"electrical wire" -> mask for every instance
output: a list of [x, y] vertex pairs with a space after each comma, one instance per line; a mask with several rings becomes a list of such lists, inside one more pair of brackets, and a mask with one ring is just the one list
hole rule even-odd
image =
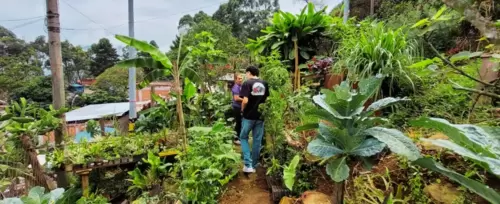
[[[193, 9], [176, 13], [173, 13], [169, 15], [156, 17], [151, 18], [147, 19], [139, 20], [134, 21], [134, 23], [138, 23], [143, 22], [160, 19], [167, 18], [173, 16], [186, 14], [191, 12], [200, 10], [206, 8], [208, 8], [219, 5], [223, 2], [217, 2], [217, 3]], [[124, 23], [116, 25], [107, 28], [104, 28], [100, 23], [101, 28], [65, 28], [61, 27], [61, 30], [77, 31], [90, 30], [99, 30], [103, 29], [108, 31], [110, 31], [106, 29], [110, 29], [111, 29], [123, 26], [128, 24], [128, 22]], [[97, 24], [99, 24], [94, 21], [90, 19], [88, 19]]]
[[102, 24], [98, 23], [86, 15], [70, 4], [65, 0], [62, 0], [63, 4], [64, 3], [71, 8], [89, 20], [95, 24], [99, 25], [99, 26], [111, 35], [112, 34], [113, 34], [112, 32], [105, 28]]
[[14, 19], [0, 20], [0, 22], [9, 22], [18, 21], [22, 21], [36, 19], [46, 17], [44, 16], [38, 16], [34, 17], [26, 18], [18, 19]]
[[36, 19], [32, 21], [31, 21], [15, 26], [11, 28], [8, 29], [11, 31], [12, 31], [16, 29], [30, 25], [38, 22], [44, 19], [42, 18], [38, 18], [40, 19]]

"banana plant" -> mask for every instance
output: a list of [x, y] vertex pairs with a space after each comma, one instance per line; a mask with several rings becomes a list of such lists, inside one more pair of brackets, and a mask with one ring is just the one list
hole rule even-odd
[[290, 59], [294, 59], [294, 38], [298, 44], [298, 49], [301, 57], [305, 59], [309, 59], [313, 50], [317, 47], [312, 47], [315, 40], [323, 36], [325, 31], [326, 31], [332, 26], [333, 18], [326, 13], [327, 6], [316, 12], [314, 4], [310, 2], [307, 6], [303, 8], [300, 14], [295, 15], [289, 12], [277, 11], [271, 20], [271, 25], [262, 31], [265, 35], [254, 40], [249, 38], [249, 43], [245, 46], [256, 54], [262, 54], [270, 52], [272, 50], [280, 50], [282, 55]]
[[273, 50], [279, 50], [284, 57], [291, 60], [295, 59], [295, 65], [294, 84], [295, 89], [299, 89], [300, 83], [299, 56], [306, 60], [310, 59], [310, 56], [316, 55], [315, 51], [317, 47], [316, 42], [319, 39], [326, 36], [325, 33], [333, 24], [333, 18], [326, 13], [327, 6], [321, 9], [322, 10], [316, 12], [314, 4], [309, 2], [307, 6], [302, 9], [301, 13], [297, 15], [287, 12], [279, 11], [275, 13], [271, 21], [271, 25], [261, 31], [266, 34], [254, 40], [250, 39], [246, 47], [256, 55], [261, 54], [268, 54]]
[[12, 139], [20, 140], [21, 145], [23, 149], [27, 154], [29, 158], [28, 161], [32, 166], [35, 183], [42, 186], [48, 187], [47, 181], [44, 175], [44, 170], [41, 166], [37, 158], [37, 153], [34, 149], [34, 146], [32, 140], [34, 136], [41, 135], [54, 130], [60, 126], [62, 122], [58, 117], [68, 109], [55, 110], [51, 105], [49, 111], [36, 107], [29, 103], [22, 97], [19, 102], [12, 102], [10, 106], [5, 109], [6, 114], [0, 116], [0, 131], [4, 131], [13, 135]]
[[[192, 98], [196, 93], [196, 88], [193, 82], [194, 79], [199, 78], [194, 70], [187, 68], [180, 67], [178, 63], [174, 66], [168, 57], [156, 47], [144, 41], [138, 40], [127, 36], [119, 35], [114, 36], [120, 41], [129, 46], [131, 46], [138, 50], [149, 54], [152, 57], [144, 58], [129, 59], [117, 63], [117, 66], [122, 67], [148, 67], [149, 69], [158, 70], [153, 73], [163, 73], [164, 76], [173, 76], [174, 79], [177, 111], [179, 122], [179, 128], [182, 139], [183, 149], [187, 150], [187, 139], [185, 125], [184, 114], [182, 108], [182, 96], [185, 95], [188, 98]], [[181, 87], [181, 74], [185, 74], [184, 83], [184, 94], [182, 92]], [[158, 78], [149, 78], [153, 80], [145, 80], [146, 84]]]
[[323, 161], [327, 163], [326, 168], [328, 175], [336, 182], [342, 182], [349, 177], [349, 170], [348, 161], [358, 158], [363, 159], [372, 156], [380, 152], [386, 147], [395, 153], [406, 157], [411, 161], [417, 160], [421, 156], [419, 150], [413, 142], [401, 132], [395, 129], [389, 129], [376, 125], [386, 123], [386, 119], [372, 116], [376, 111], [402, 101], [406, 101], [406, 98], [384, 98], [373, 103], [365, 109], [364, 103], [374, 95], [377, 89], [381, 84], [383, 79], [380, 75], [364, 79], [360, 81], [358, 90], [352, 90], [349, 81], [344, 81], [332, 91], [326, 89], [322, 90], [323, 95], [317, 95], [313, 97], [314, 102], [321, 107], [307, 113], [320, 119], [319, 123], [308, 124], [297, 128], [299, 130], [311, 129], [311, 128], [320, 130], [318, 136], [308, 144], [307, 151], [313, 155], [320, 157]]
[[[415, 127], [431, 128], [446, 134], [449, 138], [449, 140], [438, 139], [434, 140], [428, 139], [420, 139], [450, 150], [477, 163], [477, 164], [498, 177], [500, 177], [500, 138], [491, 134], [486, 130], [478, 126], [466, 124], [452, 124], [443, 119], [437, 118], [422, 117], [418, 119], [411, 121], [410, 124]], [[492, 203], [500, 203], [500, 193], [479, 182], [467, 178], [457, 173], [447, 169], [440, 164], [433, 161], [429, 158], [422, 158], [413, 163], [440, 173], [459, 183]]]

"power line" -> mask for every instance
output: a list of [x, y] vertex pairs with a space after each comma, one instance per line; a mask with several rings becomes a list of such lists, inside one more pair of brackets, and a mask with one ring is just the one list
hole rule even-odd
[[24, 23], [13, 27], [8, 30], [11, 30], [12, 31], [18, 28], [19, 28], [29, 25], [33, 24], [41, 20], [43, 20], [43, 18], [38, 18], [40, 19], [35, 19], [35, 20]]
[[29, 20], [41, 18], [46, 17], [44, 16], [38, 16], [34, 17], [26, 18], [18, 19], [14, 19], [0, 20], [0, 22], [5, 22], [20, 21]]
[[62, 0], [63, 4], [64, 3], [71, 8], [89, 20], [95, 24], [99, 25], [99, 26], [107, 32], [109, 33], [107, 34], [113, 34], [113, 33], [105, 28], [102, 24], [98, 23], [80, 11], [67, 2], [68, 1]]
[[[219, 2], [217, 3], [189, 10], [171, 14], [166, 16], [155, 17], [147, 19], [139, 20], [134, 21], [134, 23], [149, 21], [159, 19], [167, 18], [172, 16], [186, 14], [193, 11], [197, 11], [206, 8], [208, 8], [219, 5], [223, 2]], [[79, 31], [86, 30], [99, 30], [103, 29], [109, 32], [107, 29], [112, 29], [115, 28], [120, 27], [124, 25], [128, 24], [128, 22], [126, 23], [119, 24], [109, 27], [106, 29], [101, 25], [90, 19], [88, 19], [95, 23], [101, 26], [101, 28], [62, 28], [61, 26], [61, 30]], [[83, 14], [82, 14], [82, 15], [86, 16]]]

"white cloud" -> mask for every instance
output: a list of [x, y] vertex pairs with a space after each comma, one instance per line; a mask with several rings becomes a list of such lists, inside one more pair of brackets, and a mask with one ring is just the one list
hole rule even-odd
[[[61, 36], [62, 40], [68, 40], [73, 43], [87, 47], [91, 44], [97, 42], [101, 37], [108, 37], [115, 46], [120, 47], [121, 43], [114, 39], [113, 34], [128, 34], [128, 9], [127, 0], [59, 0], [59, 5], [62, 31]], [[167, 50], [171, 43], [177, 33], [177, 25], [180, 18], [186, 14], [194, 14], [201, 10], [210, 15], [215, 11], [221, 3], [227, 2], [227, 0], [135, 0], [135, 34], [136, 38], [149, 41], [154, 40], [159, 44], [162, 50]], [[33, 40], [40, 35], [47, 35], [43, 17], [46, 13], [45, 6], [45, 0], [16, 0], [14, 1], [3, 1], [0, 9], [0, 25], [9, 29], [14, 28], [13, 32], [21, 38], [29, 41]], [[280, 6], [282, 10], [292, 12], [297, 14], [304, 5], [303, 1], [293, 0], [280, 0]], [[323, 0], [325, 4], [332, 7], [342, 0]], [[42, 17], [38, 19], [16, 21], [5, 21], [15, 19], [23, 19], [38, 16]]]

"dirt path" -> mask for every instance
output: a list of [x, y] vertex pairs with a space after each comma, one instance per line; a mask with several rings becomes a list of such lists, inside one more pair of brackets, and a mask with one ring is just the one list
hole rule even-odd
[[271, 194], [267, 187], [267, 184], [265, 178], [265, 169], [261, 168], [257, 168], [257, 173], [246, 175], [241, 172], [239, 174], [234, 180], [229, 183], [226, 191], [220, 198], [218, 203], [223, 204], [272, 204], [271, 198]]

